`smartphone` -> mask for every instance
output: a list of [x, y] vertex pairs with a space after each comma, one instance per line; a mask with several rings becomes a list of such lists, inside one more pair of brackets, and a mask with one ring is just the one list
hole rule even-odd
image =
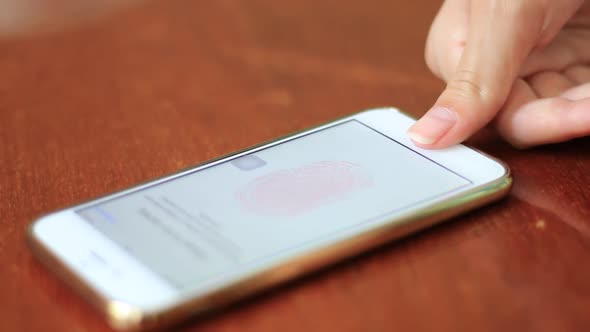
[[28, 239], [34, 253], [69, 284], [101, 310], [113, 328], [121, 330], [138, 330], [164, 327], [196, 314], [226, 305], [244, 297], [310, 272], [383, 243], [412, 233], [458, 214], [501, 198], [508, 192], [512, 180], [506, 165], [476, 150], [460, 145], [443, 150], [424, 150], [412, 145], [405, 132], [416, 121], [394, 108], [381, 108], [367, 111], [241, 151], [120, 192], [44, 216], [30, 226]]

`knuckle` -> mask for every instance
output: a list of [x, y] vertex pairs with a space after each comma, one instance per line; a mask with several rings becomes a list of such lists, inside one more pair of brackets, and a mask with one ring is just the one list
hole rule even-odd
[[462, 69], [457, 71], [454, 76], [452, 80], [447, 84], [447, 89], [464, 98], [469, 99], [476, 98], [483, 101], [488, 99], [490, 94], [488, 90], [482, 86], [478, 79], [475, 71], [471, 70]]

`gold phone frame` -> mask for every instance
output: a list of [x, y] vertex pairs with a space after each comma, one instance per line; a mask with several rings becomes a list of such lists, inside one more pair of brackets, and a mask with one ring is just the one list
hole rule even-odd
[[[403, 218], [393, 218], [387, 223], [311, 253], [303, 254], [287, 260], [269, 269], [238, 281], [212, 293], [179, 302], [176, 306], [154, 313], [143, 312], [141, 308], [106, 297], [93, 288], [72, 270], [34, 235], [32, 224], [27, 234], [27, 240], [35, 256], [41, 260], [44, 264], [97, 308], [99, 309], [112, 328], [123, 331], [144, 331], [166, 327], [179, 322], [186, 318], [228, 305], [246, 297], [330, 265], [349, 257], [357, 255], [367, 250], [426, 228], [444, 220], [500, 199], [509, 192], [512, 182], [509, 169], [505, 163], [478, 150], [469, 148], [495, 161], [504, 167], [505, 171], [504, 175], [493, 182], [473, 188], [459, 196], [450, 198], [427, 207]], [[165, 178], [198, 167], [308, 131], [312, 131], [325, 125], [354, 115], [345, 117], [303, 130], [201, 163], [162, 177]], [[103, 197], [110, 196], [117, 193], [112, 193]], [[156, 180], [144, 182], [149, 183]]]

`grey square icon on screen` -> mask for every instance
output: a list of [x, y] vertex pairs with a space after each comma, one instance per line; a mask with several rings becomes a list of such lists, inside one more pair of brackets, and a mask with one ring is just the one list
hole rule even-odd
[[239, 169], [245, 171], [249, 171], [265, 166], [267, 163], [262, 159], [254, 155], [247, 155], [233, 160], [232, 159], [231, 164], [232, 164]]

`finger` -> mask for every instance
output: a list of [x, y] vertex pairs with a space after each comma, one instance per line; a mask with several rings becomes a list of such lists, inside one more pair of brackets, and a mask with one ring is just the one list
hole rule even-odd
[[536, 94], [542, 98], [556, 97], [560, 95], [565, 91], [575, 86], [575, 82], [571, 80], [563, 74], [556, 72], [542, 72], [532, 76], [527, 79], [531, 87], [535, 92]]
[[[578, 101], [582, 99], [589, 98], [590, 96], [590, 83], [588, 83], [573, 88], [566, 91], [560, 96], [564, 98], [574, 101]], [[587, 111], [590, 112], [590, 109]]]
[[526, 147], [543, 144], [563, 142], [571, 139], [590, 135], [590, 98], [574, 101], [559, 97], [554, 98], [542, 99], [528, 103], [514, 112], [510, 113], [502, 122], [502, 126], [507, 126], [507, 128], [501, 128], [500, 132], [506, 140], [518, 147]]
[[544, 23], [543, 30], [540, 38], [537, 44], [537, 47], [542, 48], [549, 44], [559, 33], [566, 24], [571, 23], [579, 27], [579, 25], [586, 15], [587, 8], [581, 8], [584, 6], [585, 0], [558, 0], [560, 1], [550, 0], [550, 6], [548, 14]]
[[579, 83], [577, 84], [582, 84], [590, 82], [590, 66], [579, 65], [578, 66], [574, 66], [569, 68], [564, 71], [564, 75], [574, 82]]
[[445, 0], [431, 26], [427, 40], [425, 51], [425, 56], [426, 62], [431, 71], [438, 77], [446, 81], [455, 70], [463, 52], [467, 35], [469, 16], [469, 0]]
[[523, 66], [520, 74], [525, 77], [540, 71], [561, 71], [572, 65], [590, 62], [590, 47], [587, 46], [590, 39], [590, 29], [564, 29], [546, 48], [534, 50], [530, 55]]
[[512, 120], [518, 116], [517, 111], [525, 105], [538, 99], [539, 97], [529, 84], [522, 79], [517, 79], [514, 84], [511, 92], [502, 110], [498, 114], [493, 124], [493, 125], [501, 136], [505, 138], [512, 144], [517, 147], [521, 145], [516, 141], [518, 129], [512, 125], [516, 122]]
[[494, 116], [504, 103], [520, 70], [520, 66], [531, 51], [539, 36], [545, 20], [543, 9], [537, 2], [500, 0], [495, 1], [471, 1], [470, 31], [467, 44], [456, 71], [448, 83], [447, 87], [431, 110], [411, 128], [408, 133], [412, 139], [418, 146], [426, 148], [443, 148], [460, 142], [487, 124]]

